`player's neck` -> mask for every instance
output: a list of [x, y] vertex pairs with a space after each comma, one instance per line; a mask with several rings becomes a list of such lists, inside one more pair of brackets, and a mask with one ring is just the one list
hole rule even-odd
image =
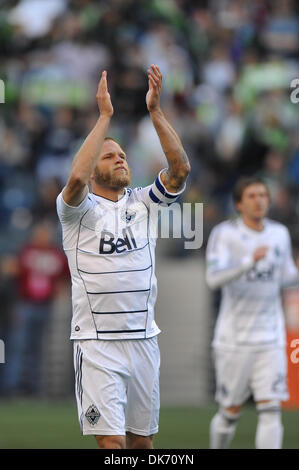
[[263, 230], [265, 226], [264, 224], [264, 220], [262, 219], [255, 219], [249, 218], [244, 215], [242, 215], [242, 219], [244, 224], [251, 229], [259, 232]]
[[124, 188], [113, 188], [100, 185], [93, 185], [92, 188], [92, 193], [98, 196], [100, 196], [110, 200], [116, 202], [123, 197], [125, 191]]

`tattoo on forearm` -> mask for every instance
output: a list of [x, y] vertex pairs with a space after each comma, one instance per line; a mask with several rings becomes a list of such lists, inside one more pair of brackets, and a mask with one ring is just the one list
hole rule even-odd
[[183, 149], [178, 151], [179, 155], [180, 156], [177, 155], [172, 158], [173, 159], [168, 158], [169, 168], [170, 172], [169, 170], [169, 175], [177, 173], [181, 168], [187, 166], [185, 165], [189, 165], [189, 160], [184, 150]]
[[188, 163], [189, 165], [189, 160], [185, 151], [183, 150], [181, 150], [180, 153], [180, 155], [182, 159], [184, 162], [184, 163]]
[[165, 173], [165, 179], [170, 190], [176, 191], [181, 188], [185, 181], [187, 176], [188, 172], [189, 171], [185, 169], [189, 167], [189, 160], [184, 150], [185, 149], [179, 149], [176, 155], [171, 158], [167, 157], [169, 166]]

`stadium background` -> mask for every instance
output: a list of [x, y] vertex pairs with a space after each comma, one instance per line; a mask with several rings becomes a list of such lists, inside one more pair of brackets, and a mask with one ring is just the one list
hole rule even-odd
[[[0, 212], [1, 299], [0, 338], [5, 342], [6, 364], [0, 364], [0, 448], [74, 448], [95, 447], [94, 440], [80, 437], [74, 400], [71, 344], [68, 339], [70, 317], [69, 286], [63, 271], [49, 297], [44, 314], [34, 296], [24, 300], [23, 280], [17, 276], [21, 252], [38, 228], [44, 227], [53, 238], [45, 241], [53, 248], [60, 245], [61, 235], [55, 208], [55, 199], [65, 182], [73, 156], [97, 119], [98, 112], [94, 98], [100, 73], [104, 68], [108, 70], [109, 87], [115, 111], [109, 135], [117, 139], [126, 150], [133, 173], [132, 187], [150, 184], [165, 160], [146, 110], [145, 97], [147, 88], [146, 69], [152, 63], [159, 64], [164, 77], [162, 103], [165, 113], [181, 137], [191, 161], [192, 170], [182, 202], [204, 202], [203, 245], [200, 250], [184, 250], [181, 240], [159, 240], [157, 252], [157, 274], [159, 282], [157, 321], [163, 332], [159, 339], [162, 357], [161, 378], [161, 424], [156, 446], [167, 448], [208, 448], [208, 426], [215, 409], [213, 401], [214, 383], [210, 344], [219, 297], [210, 293], [204, 281], [204, 249], [211, 227], [234, 213], [230, 197], [232, 187], [240, 175], [258, 174], [267, 180], [272, 194], [271, 216], [289, 227], [296, 257], [299, 246], [299, 227], [297, 222], [299, 210], [299, 107], [290, 100], [290, 80], [299, 78], [298, 33], [298, 6], [295, 1], [235, 0], [202, 1], [182, 0], [98, 0], [1, 0], [0, 5], [0, 76], [5, 86], [5, 103], [1, 104], [0, 125]], [[284, 411], [285, 448], [299, 448], [298, 423], [298, 366], [291, 364], [293, 407]], [[248, 404], [232, 447], [253, 448], [256, 416], [253, 406]], [[299, 338], [299, 292], [295, 288], [284, 291], [289, 338]], [[30, 307], [43, 317], [37, 325], [29, 322]], [[22, 342], [22, 332], [27, 329], [31, 335], [23, 351], [18, 347]], [[41, 352], [33, 339], [41, 336], [43, 330]]]

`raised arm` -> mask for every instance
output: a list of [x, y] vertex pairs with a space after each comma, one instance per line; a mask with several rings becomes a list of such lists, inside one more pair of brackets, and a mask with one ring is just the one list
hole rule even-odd
[[113, 113], [113, 108], [107, 86], [107, 72], [103, 70], [96, 96], [100, 113], [100, 116], [95, 126], [85, 140], [74, 158], [67, 183], [63, 191], [63, 198], [66, 203], [72, 206], [78, 206], [85, 196], [88, 190], [87, 184], [92, 173], [96, 165]]
[[162, 89], [162, 75], [158, 66], [152, 65], [148, 71], [149, 87], [146, 97], [146, 102], [152, 121], [157, 133], [163, 150], [168, 162], [168, 168], [166, 172], [162, 173], [161, 179], [168, 192], [176, 193], [182, 189], [190, 171], [190, 164], [187, 156], [185, 152], [180, 139], [165, 117], [160, 106], [160, 97]]

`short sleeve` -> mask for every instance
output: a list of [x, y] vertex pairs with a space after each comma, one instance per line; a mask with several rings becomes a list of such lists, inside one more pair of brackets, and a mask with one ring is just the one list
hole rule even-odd
[[68, 222], [75, 221], [79, 217], [87, 210], [91, 207], [92, 203], [88, 192], [82, 202], [77, 206], [71, 206], [67, 204], [64, 200], [62, 194], [63, 190], [58, 196], [56, 201], [57, 211], [58, 216], [61, 222]]
[[208, 271], [216, 271], [220, 269], [224, 269], [228, 267], [230, 262], [230, 252], [227, 234], [227, 232], [224, 227], [221, 225], [215, 227], [212, 231], [209, 238], [207, 246], [206, 254], [207, 266]]
[[246, 255], [241, 258], [237, 264], [233, 265], [232, 262], [232, 254], [230, 246], [231, 244], [231, 232], [226, 225], [220, 224], [213, 229], [209, 238], [206, 255], [207, 264], [206, 271], [206, 280], [208, 284], [212, 289], [221, 287], [230, 282], [239, 278], [244, 273], [253, 267], [254, 263], [253, 257], [250, 255]]
[[75, 248], [77, 239], [80, 220], [83, 215], [92, 205], [92, 201], [88, 192], [85, 197], [81, 203], [77, 206], [71, 206], [66, 203], [63, 198], [61, 192], [58, 196], [56, 201], [57, 209], [58, 216], [62, 226], [63, 246], [64, 250], [70, 250]]

